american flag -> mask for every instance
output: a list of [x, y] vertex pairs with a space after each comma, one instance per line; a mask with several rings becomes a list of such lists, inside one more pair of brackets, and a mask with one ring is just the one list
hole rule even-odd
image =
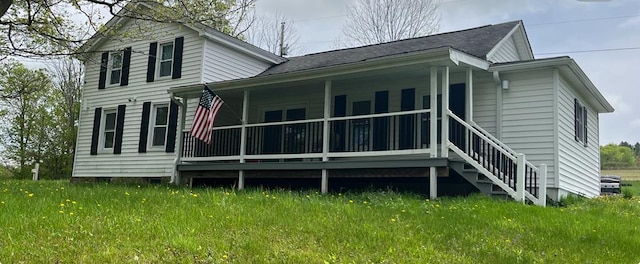
[[193, 136], [203, 141], [208, 144], [212, 143], [211, 142], [211, 136], [213, 128], [214, 121], [217, 114], [224, 102], [223, 100], [206, 86], [204, 86], [203, 92], [200, 98], [199, 104], [196, 111], [190, 132]]

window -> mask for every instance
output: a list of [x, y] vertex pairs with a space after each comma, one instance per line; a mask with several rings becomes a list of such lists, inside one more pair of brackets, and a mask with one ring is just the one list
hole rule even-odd
[[161, 106], [156, 106], [154, 112], [154, 117], [152, 131], [152, 146], [165, 146], [166, 140], [167, 129], [169, 113], [169, 108], [165, 104]]
[[160, 53], [159, 68], [159, 77], [172, 76], [173, 56], [174, 45], [172, 41], [171, 43], [160, 44], [160, 50], [159, 48]]
[[580, 103], [578, 99], [574, 99], [574, 126], [575, 140], [582, 143], [586, 147], [588, 144], [588, 131], [587, 126], [588, 128], [587, 122], [588, 118], [587, 117], [587, 108]]
[[104, 121], [103, 128], [104, 126], [103, 134], [103, 138], [104, 140], [103, 145], [103, 149], [112, 149], [114, 146], [115, 136], [116, 120], [117, 112], [114, 110], [105, 110], [104, 113], [105, 119], [104, 117]]
[[115, 52], [110, 54], [110, 61], [109, 76], [110, 74], [109, 80], [109, 84], [113, 85], [114, 84], [119, 84], [121, 80], [123, 63], [123, 56], [122, 52]]

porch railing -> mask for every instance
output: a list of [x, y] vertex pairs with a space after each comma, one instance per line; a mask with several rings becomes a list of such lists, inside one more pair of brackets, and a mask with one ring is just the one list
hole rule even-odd
[[499, 186], [517, 200], [524, 200], [525, 198], [537, 204], [543, 204], [546, 194], [541, 197], [541, 192], [542, 188], [546, 188], [546, 177], [546, 165], [543, 173], [535, 166], [525, 160], [525, 156], [514, 151], [487, 132], [473, 125], [467, 123], [449, 111], [449, 138], [448, 142], [450, 149], [463, 158], [491, 180], [495, 184]]
[[[403, 112], [375, 114], [358, 116], [334, 117], [327, 120], [329, 137], [327, 153], [328, 157], [345, 157], [349, 156], [373, 154], [377, 152], [392, 151], [403, 153], [428, 153], [431, 146], [430, 132], [430, 109]], [[262, 159], [277, 158], [306, 158], [323, 157], [323, 141], [324, 119], [290, 121], [250, 124], [245, 125], [246, 129], [246, 142], [245, 157], [250, 159], [257, 158]], [[182, 157], [195, 160], [227, 160], [240, 159], [241, 137], [242, 125], [234, 126], [216, 127], [213, 131], [211, 144], [207, 144], [200, 140], [190, 135], [188, 131], [182, 132], [183, 144]]]

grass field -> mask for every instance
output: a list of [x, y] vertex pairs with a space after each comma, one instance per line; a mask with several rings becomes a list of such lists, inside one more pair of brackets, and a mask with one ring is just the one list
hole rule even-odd
[[616, 175], [621, 176], [624, 181], [640, 181], [640, 169], [631, 169], [629, 170], [603, 170], [601, 171], [601, 175]]
[[65, 182], [0, 181], [0, 263], [7, 263], [542, 263], [640, 263], [640, 191], [633, 186], [634, 198], [606, 197], [589, 200], [575, 199], [563, 207], [539, 207], [498, 200], [479, 195], [465, 198], [447, 198], [431, 201], [414, 195], [380, 192], [321, 195], [312, 191], [304, 192], [249, 190], [238, 192], [226, 189], [190, 189], [164, 186], [84, 185], [71, 185]]

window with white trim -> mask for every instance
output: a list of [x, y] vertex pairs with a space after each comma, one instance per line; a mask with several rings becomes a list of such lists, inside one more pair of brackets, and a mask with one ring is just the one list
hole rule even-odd
[[159, 67], [158, 71], [159, 77], [164, 77], [172, 75], [172, 71], [174, 55], [174, 43], [172, 42], [160, 44], [159, 49], [159, 54], [160, 52], [158, 67]]
[[166, 105], [158, 105], [154, 107], [153, 116], [153, 120], [151, 132], [152, 133], [151, 138], [152, 138], [151, 143], [151, 147], [161, 147], [166, 145], [166, 140], [168, 123], [169, 113], [169, 107]]
[[110, 85], [119, 84], [121, 80], [122, 73], [123, 59], [123, 52], [119, 51], [120, 52], [114, 52], [110, 53], [109, 63], [110, 61], [109, 69], [108, 74], [109, 72], [109, 83]]
[[587, 108], [581, 104], [577, 98], [574, 101], [574, 132], [576, 141], [582, 143], [586, 147], [588, 144], [588, 124], [587, 120], [588, 120]]
[[103, 129], [103, 140], [102, 149], [112, 149], [114, 146], [115, 138], [116, 122], [117, 112], [114, 108], [109, 110], [104, 110]]

